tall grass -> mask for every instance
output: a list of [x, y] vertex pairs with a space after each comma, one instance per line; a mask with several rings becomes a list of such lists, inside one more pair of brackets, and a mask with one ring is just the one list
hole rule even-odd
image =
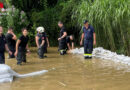
[[89, 20], [90, 24], [91, 24], [94, 26], [97, 36], [97, 44], [98, 46], [102, 46], [105, 48], [109, 49], [113, 51], [118, 51], [116, 52], [127, 54], [125, 55], [130, 55], [130, 20], [130, 11], [129, 0], [93, 0], [95, 1], [89, 0], [81, 0], [81, 4], [80, 2], [77, 7], [73, 9], [73, 13], [72, 18], [73, 19], [77, 21], [79, 26], [82, 26], [82, 24], [85, 19]]

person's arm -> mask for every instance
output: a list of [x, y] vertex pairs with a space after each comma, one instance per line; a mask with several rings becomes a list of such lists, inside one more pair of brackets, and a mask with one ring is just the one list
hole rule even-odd
[[68, 43], [67, 42], [68, 49], [71, 50], [70, 44]]
[[26, 48], [27, 52], [30, 53], [30, 51], [27, 43]]
[[11, 56], [12, 54], [12, 53], [9, 49], [6, 43], [5, 45], [6, 50]]
[[27, 51], [29, 52], [30, 51], [29, 48], [28, 43], [26, 46]]
[[16, 45], [15, 57], [16, 55], [17, 57], [18, 52], [18, 48], [21, 41], [22, 40], [17, 40]]
[[64, 32], [62, 36], [59, 38], [57, 39], [60, 40], [65, 37], [67, 36], [67, 32]]
[[96, 45], [96, 35], [94, 31], [93, 36], [94, 40], [93, 44]]
[[67, 32], [64, 32], [63, 36], [60, 38], [63, 38], [67, 36]]
[[81, 46], [83, 44], [84, 34], [83, 32], [82, 34], [80, 44]]
[[47, 38], [47, 44], [49, 48], [50, 46], [49, 41], [47, 36], [46, 40]]
[[42, 40], [42, 42], [40, 46], [43, 46], [45, 42], [45, 40]]
[[38, 41], [39, 37], [37, 36], [36, 35], [35, 39], [37, 47], [39, 48], [40, 45], [39, 45]]
[[12, 38], [13, 40], [17, 40], [17, 38], [15, 34], [13, 33], [12, 32], [13, 37]]
[[72, 42], [72, 49], [74, 49], [74, 42]]

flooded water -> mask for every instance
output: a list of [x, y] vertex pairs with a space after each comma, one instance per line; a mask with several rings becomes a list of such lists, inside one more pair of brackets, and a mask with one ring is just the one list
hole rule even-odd
[[16, 64], [16, 60], [14, 59], [10, 60], [6, 59], [6, 64], [8, 64], [12, 69], [18, 73], [23, 74], [27, 73], [41, 70], [45, 69], [48, 70], [54, 68], [56, 69], [54, 70], [52, 70], [47, 73], [46, 74], [32, 77], [24, 78], [18, 78], [14, 79], [14, 82], [10, 83], [8, 83], [0, 84], [0, 90], [130, 90], [130, 67], [126, 65], [121, 65], [123, 64], [113, 62], [109, 60], [102, 60], [94, 58], [91, 60], [84, 60], [84, 58], [80, 55], [78, 55], [68, 54], [64, 56], [60, 56], [57, 51], [57, 48], [49, 48], [47, 56], [49, 57], [42, 60], [38, 58], [36, 51], [37, 50], [33, 48], [31, 54], [27, 56], [27, 59], [28, 63], [24, 64], [21, 66], [17, 66]]

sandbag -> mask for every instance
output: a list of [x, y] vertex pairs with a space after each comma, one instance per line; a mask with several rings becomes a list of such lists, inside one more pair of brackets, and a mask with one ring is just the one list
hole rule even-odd
[[[121, 62], [119, 63], [130, 65], [130, 57], [126, 56], [122, 54], [123, 55], [119, 55], [115, 52], [110, 52], [112, 51], [104, 49], [101, 47], [96, 47], [98, 48], [94, 48], [92, 55], [93, 57], [100, 58], [106, 60], [111, 60], [117, 62]], [[83, 55], [84, 53], [84, 48], [83, 47], [81, 48], [78, 49], [78, 48], [71, 50], [71, 53], [75, 54], [79, 54]]]
[[8, 82], [12, 82], [14, 77], [19, 78], [30, 77], [31, 76], [40, 75], [45, 73], [49, 71], [47, 70], [43, 70], [39, 71], [26, 74], [19, 74], [12, 70], [9, 66], [4, 64], [0, 64], [0, 83]]

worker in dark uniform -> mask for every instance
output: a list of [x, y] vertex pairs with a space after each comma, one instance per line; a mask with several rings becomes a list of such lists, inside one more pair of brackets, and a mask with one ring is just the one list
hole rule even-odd
[[36, 40], [36, 44], [38, 48], [38, 54], [40, 59], [42, 59], [47, 56], [44, 55], [47, 45], [46, 36], [44, 32], [44, 28], [43, 27], [39, 27], [38, 26], [37, 31], [38, 32], [35, 39]]
[[70, 50], [74, 49], [74, 39], [73, 35], [69, 35], [71, 36], [67, 36], [66, 39], [67, 46], [68, 50]]
[[85, 59], [90, 58], [92, 58], [93, 44], [96, 45], [96, 35], [93, 27], [90, 25], [89, 24], [87, 20], [85, 20], [84, 23], [83, 31], [80, 43], [81, 46], [83, 43], [83, 38], [84, 40], [84, 55]]
[[4, 52], [5, 54], [5, 49], [10, 53], [8, 54], [12, 55], [12, 53], [8, 48], [7, 44], [6, 43], [5, 35], [3, 33], [3, 29], [1, 25], [0, 27], [0, 64], [5, 64], [5, 57]]
[[44, 53], [47, 53], [47, 49], [50, 45], [49, 44], [49, 40], [47, 35], [44, 31], [43, 34], [43, 36], [47, 37], [46, 38], [45, 42], [46, 41], [45, 47], [44, 45], [45, 49], [44, 47]]
[[60, 55], [64, 55], [66, 52], [66, 39], [67, 33], [63, 24], [60, 20], [58, 23], [58, 26], [61, 28], [60, 33], [60, 37], [58, 38], [59, 44]]
[[17, 65], [22, 65], [22, 62], [26, 63], [26, 52], [30, 53], [28, 52], [30, 52], [28, 48], [28, 40], [29, 42], [28, 32], [26, 28], [23, 28], [22, 30], [22, 34], [17, 41], [16, 45], [16, 49], [15, 56], [18, 56], [16, 57], [17, 61]]
[[7, 34], [6, 35], [6, 41], [9, 49], [12, 53], [12, 55], [9, 54], [9, 58], [15, 58], [14, 54], [15, 52], [16, 46], [15, 48], [17, 38], [15, 34], [13, 32], [13, 28], [10, 27], [8, 30]]

